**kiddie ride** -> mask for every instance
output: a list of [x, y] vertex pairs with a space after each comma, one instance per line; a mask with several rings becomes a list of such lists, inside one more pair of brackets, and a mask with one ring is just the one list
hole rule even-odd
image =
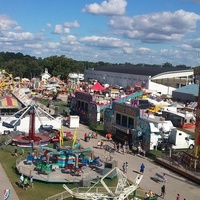
[[89, 159], [84, 153], [92, 153], [90, 148], [84, 149], [74, 149], [70, 148], [65, 150], [59, 149], [55, 149], [47, 147], [40, 147], [40, 151], [43, 151], [43, 154], [39, 156], [35, 160], [33, 155], [28, 155], [26, 160], [26, 164], [35, 164], [35, 166], [34, 170], [37, 171], [42, 174], [47, 174], [50, 172], [54, 171], [59, 168], [61, 169], [61, 173], [66, 173], [68, 174], [80, 176], [79, 173], [83, 172], [83, 169], [87, 167], [93, 168], [97, 169], [98, 167], [100, 169], [103, 165], [100, 160], [98, 156], [93, 159]]
[[[116, 167], [112, 169], [98, 181], [91, 187], [90, 188], [86, 188], [86, 192], [82, 192], [84, 188], [81, 188], [81, 192], [77, 192], [79, 188], [76, 188], [75, 192], [69, 188], [68, 189], [67, 185], [63, 184], [64, 189], [67, 190], [74, 199], [91, 200], [102, 200], [100, 199], [108, 200], [112, 199], [113, 200], [124, 200], [129, 198], [127, 197], [131, 194], [138, 188], [143, 176], [144, 175], [138, 174], [137, 176], [132, 184], [129, 183], [126, 176], [125, 175], [119, 168]], [[113, 190], [107, 186], [107, 185], [104, 181], [104, 179], [110, 175], [111, 173], [115, 173], [117, 177], [117, 184], [115, 190]], [[100, 183], [103, 187], [103, 190], [102, 188], [98, 188], [96, 185]]]
[[[62, 119], [52, 117], [51, 115], [42, 109], [39, 105], [35, 104], [31, 105], [29, 105], [17, 112], [13, 115], [7, 118], [2, 122], [2, 126], [6, 127], [12, 133], [19, 133], [17, 134], [10, 134], [15, 136], [12, 137], [12, 144], [15, 145], [23, 147], [30, 147], [34, 145], [32, 144], [38, 144], [36, 145], [44, 146], [48, 144], [51, 138], [49, 137], [48, 133], [54, 128], [55, 129], [61, 129], [61, 127]], [[36, 134], [35, 130], [37, 126], [38, 134]], [[42, 134], [41, 134], [41, 132], [46, 133], [48, 134]], [[43, 121], [45, 121], [45, 124], [43, 124]], [[29, 125], [29, 130], [28, 127], [28, 123]], [[39, 115], [43, 114], [43, 116]], [[28, 113], [29, 117], [27, 115]], [[25, 133], [28, 132], [28, 134]], [[46, 124], [48, 123], [49, 125]]]

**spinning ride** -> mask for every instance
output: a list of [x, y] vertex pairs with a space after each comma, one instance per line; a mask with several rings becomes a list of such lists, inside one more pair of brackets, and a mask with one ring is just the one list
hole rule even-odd
[[[41, 108], [37, 104], [33, 104], [27, 106], [21, 110], [15, 113], [13, 116], [19, 119], [9, 122], [3, 121], [2, 125], [10, 129], [13, 129], [13, 131], [17, 129], [17, 125], [24, 126], [29, 126], [29, 129], [28, 134], [23, 134], [15, 135], [12, 139], [12, 143], [18, 146], [29, 147], [35, 144], [39, 145], [44, 146], [48, 144], [50, 140], [50, 138], [48, 134], [44, 134], [38, 133], [37, 135], [35, 130], [36, 122], [36, 115], [39, 120], [41, 125], [40, 128], [43, 132], [47, 132], [52, 130], [53, 126], [52, 125], [54, 120], [55, 122], [60, 124], [60, 128], [61, 126], [61, 121], [58, 121], [48, 113]], [[40, 115], [41, 113], [45, 114], [49, 118], [53, 121], [51, 122], [49, 121], [50, 125], [43, 125]], [[29, 124], [23, 121], [27, 114], [29, 114]], [[20, 130], [17, 131], [20, 133]]]

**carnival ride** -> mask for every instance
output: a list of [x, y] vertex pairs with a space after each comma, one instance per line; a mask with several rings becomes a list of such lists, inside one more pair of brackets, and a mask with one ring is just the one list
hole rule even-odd
[[61, 169], [61, 173], [69, 173], [75, 175], [79, 175], [80, 172], [82, 172], [82, 168], [83, 166], [87, 166], [87, 163], [80, 162], [80, 156], [85, 152], [91, 152], [90, 148], [78, 150], [69, 148], [64, 150], [45, 147], [40, 147], [40, 151], [43, 151], [42, 155], [39, 156], [37, 155], [35, 160], [33, 155], [28, 155], [26, 162], [27, 164], [32, 163], [36, 164], [34, 170], [41, 174], [46, 174], [46, 173], [54, 171], [59, 168]]
[[[143, 176], [142, 174], [138, 174], [134, 182], [130, 184], [126, 176], [119, 168], [116, 167], [112, 169], [106, 174], [104, 176], [85, 192], [75, 192], [68, 187], [67, 185], [63, 184], [63, 188], [68, 191], [71, 196], [77, 199], [88, 200], [102, 200], [100, 199], [109, 200], [109, 199], [116, 200], [123, 200], [128, 199], [128, 196], [132, 193], [138, 188]], [[111, 173], [115, 173], [117, 177], [117, 183], [116, 187], [114, 191], [105, 183], [104, 179], [110, 175]], [[100, 182], [103, 187], [104, 187], [105, 192], [99, 192], [103, 190], [98, 190], [98, 188], [95, 188]]]
[[10, 92], [14, 89], [13, 88], [14, 83], [12, 74], [10, 74], [3, 69], [3, 70], [0, 71], [0, 92], [1, 94], [5, 92]]
[[[33, 103], [29, 105], [10, 116], [6, 118], [2, 118], [2, 120], [1, 125], [5, 127], [11, 132], [15, 132], [22, 133], [15, 136], [15, 134], [12, 139], [12, 143], [16, 144], [18, 146], [28, 147], [30, 146], [34, 143], [40, 143], [41, 146], [49, 144], [50, 138], [48, 134], [40, 134], [42, 133], [51, 131], [53, 128], [56, 129], [61, 129], [62, 121], [62, 119], [55, 118], [49, 114], [49, 113], [44, 110], [36, 103]], [[36, 125], [38, 133], [36, 135]], [[44, 125], [43, 120], [45, 120], [45, 124]], [[45, 116], [39, 116], [43, 114]], [[26, 116], [29, 115], [29, 118]], [[28, 132], [28, 134], [25, 133]], [[62, 136], [62, 134], [59, 135]]]

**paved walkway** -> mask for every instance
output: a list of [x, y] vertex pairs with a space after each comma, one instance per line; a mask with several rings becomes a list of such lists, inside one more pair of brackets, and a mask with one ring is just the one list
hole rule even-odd
[[[122, 153], [116, 153], [113, 155], [113, 160], [118, 160], [118, 167], [121, 168], [124, 162], [128, 162], [129, 166], [127, 176], [132, 182], [136, 176], [140, 169], [140, 165], [144, 162], [145, 168], [144, 176], [140, 185], [141, 188], [147, 191], [151, 190], [156, 194], [160, 195], [163, 183], [158, 183], [151, 179], [151, 177], [154, 177], [155, 173], [161, 174], [165, 173], [167, 178], [167, 182], [165, 183], [166, 187], [166, 195], [165, 200], [175, 200], [178, 193], [181, 195], [181, 199], [192, 200], [199, 199], [200, 195], [200, 187], [198, 184], [194, 183], [179, 175], [157, 164], [151, 160], [145, 157], [134, 155], [127, 154], [123, 155]], [[83, 147], [86, 148], [90, 147], [94, 151], [95, 155], [99, 155], [102, 160], [109, 156], [109, 153], [102, 149], [98, 149], [96, 148], [98, 140], [105, 139], [105, 138], [99, 135], [97, 139], [92, 139], [88, 142], [83, 141], [83, 136], [85, 132], [87, 133], [91, 132], [88, 127], [81, 124], [77, 132], [77, 139], [80, 139], [80, 142]], [[111, 142], [105, 141], [108, 145], [113, 146]], [[68, 131], [75, 132], [67, 128], [64, 128]], [[159, 197], [158, 199], [163, 199]]]
[[4, 195], [4, 190], [6, 189], [10, 189], [10, 195], [9, 200], [19, 200], [19, 199], [14, 189], [7, 176], [1, 164], [0, 165], [0, 199], [3, 199]]

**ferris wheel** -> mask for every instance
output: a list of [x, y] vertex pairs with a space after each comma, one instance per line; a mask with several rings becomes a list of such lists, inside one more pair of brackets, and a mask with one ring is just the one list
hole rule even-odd
[[[75, 192], [73, 191], [64, 184], [63, 183], [63, 188], [68, 191], [71, 195], [73, 197], [84, 200], [102, 200], [100, 199], [108, 200], [112, 199], [113, 200], [123, 200], [127, 199], [130, 194], [132, 193], [138, 188], [143, 176], [142, 174], [138, 174], [135, 179], [135, 181], [131, 184], [129, 183], [125, 174], [117, 167], [116, 167], [112, 169], [98, 181], [91, 187], [85, 192]], [[116, 187], [114, 191], [110, 189], [106, 183], [105, 183], [104, 179], [112, 173], [115, 173], [117, 177], [117, 183]], [[97, 187], [95, 191], [95, 188], [100, 182], [106, 192], [101, 193], [98, 189]]]

